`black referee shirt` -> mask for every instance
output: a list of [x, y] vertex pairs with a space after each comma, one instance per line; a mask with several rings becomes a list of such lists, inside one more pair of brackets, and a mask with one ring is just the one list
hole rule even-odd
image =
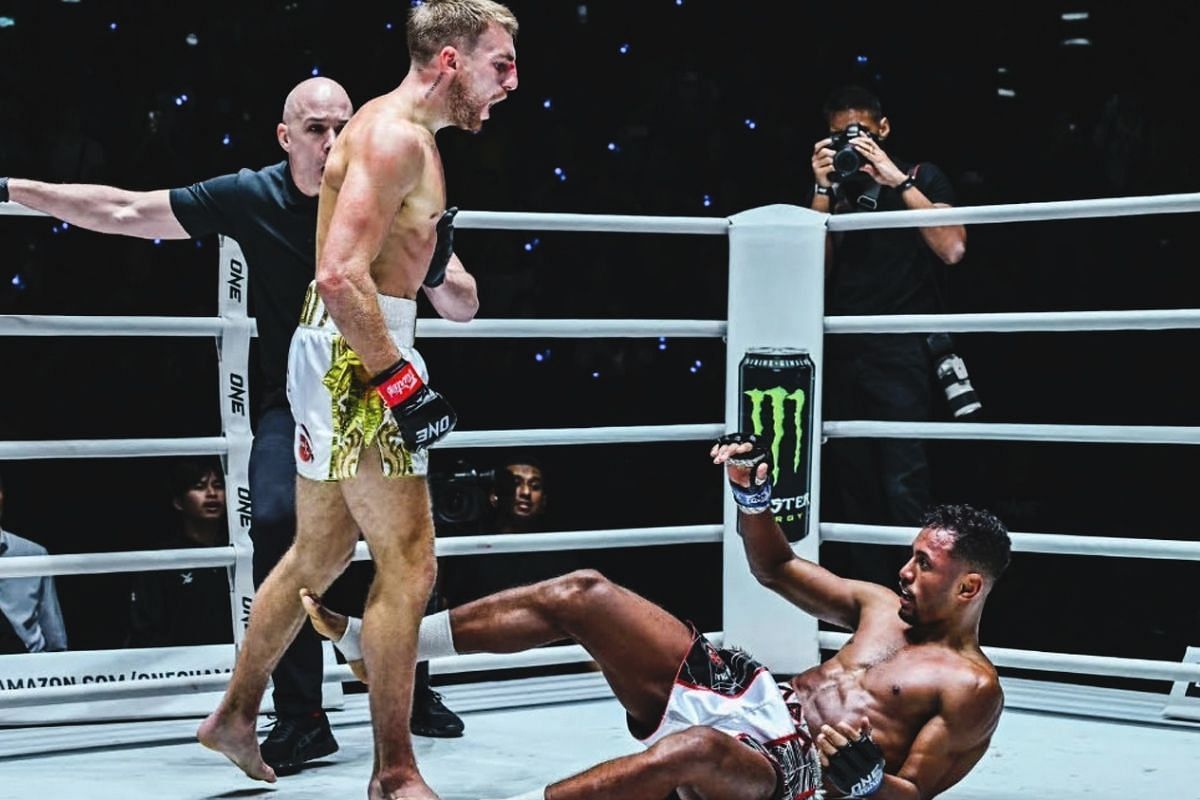
[[190, 236], [199, 237], [217, 233], [230, 236], [241, 244], [249, 271], [249, 303], [258, 325], [260, 396], [259, 409], [285, 403], [287, 355], [291, 337], [297, 325], [305, 291], [315, 274], [315, 241], [318, 198], [304, 196], [292, 181], [287, 160], [256, 171], [246, 169], [169, 191], [172, 212]]

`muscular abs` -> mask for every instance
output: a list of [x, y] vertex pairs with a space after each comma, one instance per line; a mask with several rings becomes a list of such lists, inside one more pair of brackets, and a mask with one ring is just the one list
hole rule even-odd
[[855, 725], [864, 715], [870, 721], [874, 738], [884, 752], [889, 772], [897, 770], [904, 761], [919, 731], [939, 710], [941, 691], [948, 670], [963, 669], [963, 657], [940, 645], [912, 644], [905, 641], [902, 633], [880, 636], [860, 631], [832, 658], [792, 679], [791, 684], [801, 700], [810, 729], [815, 732], [821, 725], [845, 721]]

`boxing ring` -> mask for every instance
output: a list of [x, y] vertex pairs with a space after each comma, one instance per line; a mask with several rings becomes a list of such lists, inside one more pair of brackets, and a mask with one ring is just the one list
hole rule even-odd
[[[1200, 445], [1200, 427], [853, 421], [821, 422], [820, 375], [825, 335], [921, 332], [988, 333], [1200, 329], [1200, 310], [823, 317], [824, 240], [827, 232], [932, 225], [1005, 223], [1200, 211], [1200, 194], [830, 216], [791, 206], [772, 206], [725, 218], [650, 217], [460, 212], [456, 228], [723, 236], [729, 247], [728, 320], [478, 320], [464, 324], [421, 319], [418, 338], [718, 338], [727, 346], [725, 419], [703, 424], [453, 432], [439, 448], [705, 442], [738, 425], [737, 359], [750, 347], [796, 347], [810, 352], [816, 365], [814, 424], [825, 438], [856, 437]], [[362, 791], [371, 762], [371, 734], [363, 694], [341, 694], [341, 682], [354, 680], [327, 648], [326, 699], [341, 751], [270, 788], [249, 781], [223, 758], [194, 744], [194, 728], [228, 680], [234, 648], [219, 645], [193, 648], [15, 655], [0, 661], [0, 798], [86, 791], [89, 797], [232, 797], [277, 791], [296, 798]], [[1200, 701], [1187, 688], [1200, 682], [1200, 654], [1180, 662], [984, 647], [998, 669], [1044, 673], [1045, 680], [1002, 678], [1007, 706], [990, 751], [971, 774], [943, 797], [966, 800], [1018, 795], [1112, 797], [1149, 796], [1200, 797]], [[219, 455], [226, 463], [229, 547], [0, 558], [0, 578], [225, 566], [230, 572], [235, 642], [240, 642], [251, 595], [248, 356], [255, 323], [246, 310], [246, 262], [235, 241], [221, 241], [219, 317], [207, 318], [0, 316], [0, 337], [204, 337], [218, 341], [222, 434], [198, 438], [0, 442], [0, 460]], [[447, 799], [503, 797], [537, 787], [639, 746], [625, 733], [623, 715], [597, 673], [482, 681], [438, 687], [467, 723], [467, 735], [458, 740], [414, 740], [428, 782]], [[799, 672], [845, 641], [846, 634], [818, 630], [816, 623], [752, 581], [735, 529], [735, 509], [716, 473], [710, 490], [725, 495], [724, 520], [715, 524], [439, 539], [438, 557], [556, 550], [723, 543], [723, 630], [709, 635], [745, 647], [779, 673]], [[1103, 558], [1200, 560], [1200, 542], [1014, 532], [1012, 551]], [[586, 662], [582, 648], [562, 646], [503, 656], [471, 655], [431, 661], [434, 675]], [[794, 549], [814, 561], [823, 541], [909, 545], [913, 529], [822, 523]], [[1055, 683], [1056, 673], [1174, 682], [1172, 695]], [[819, 457], [812, 459], [811, 516], [819, 521]], [[10, 203], [0, 206], [2, 215], [34, 214]], [[361, 542], [355, 559], [370, 558]]]

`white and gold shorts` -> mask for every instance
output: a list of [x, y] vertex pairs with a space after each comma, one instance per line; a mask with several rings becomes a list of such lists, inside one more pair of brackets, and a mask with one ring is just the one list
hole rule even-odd
[[[358, 355], [352, 351], [330, 317], [313, 283], [308, 286], [299, 324], [292, 338], [288, 357], [287, 394], [295, 420], [295, 454], [298, 474], [311, 480], [334, 481], [355, 476], [362, 451], [377, 445], [385, 477], [422, 476], [427, 473], [428, 457], [426, 449], [412, 454], [403, 445], [397, 422], [370, 381]], [[428, 381], [426, 363], [414, 347], [417, 301], [378, 294], [378, 302], [387, 327], [403, 358], [412, 362], [423, 380]]]

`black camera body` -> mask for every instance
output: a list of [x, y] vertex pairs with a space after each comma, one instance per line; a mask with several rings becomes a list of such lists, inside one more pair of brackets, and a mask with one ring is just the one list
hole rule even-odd
[[867, 128], [858, 123], [850, 123], [841, 131], [834, 133], [831, 138], [830, 149], [835, 151], [832, 162], [834, 176], [840, 179], [844, 179], [860, 171], [868, 162], [854, 147], [850, 140], [865, 135], [878, 143], [878, 137]]
[[461, 533], [474, 531], [490, 507], [488, 497], [492, 490], [495, 478], [494, 470], [478, 470], [466, 461], [455, 462], [453, 471], [442, 473], [433, 473], [428, 476], [433, 516], [439, 532]]

